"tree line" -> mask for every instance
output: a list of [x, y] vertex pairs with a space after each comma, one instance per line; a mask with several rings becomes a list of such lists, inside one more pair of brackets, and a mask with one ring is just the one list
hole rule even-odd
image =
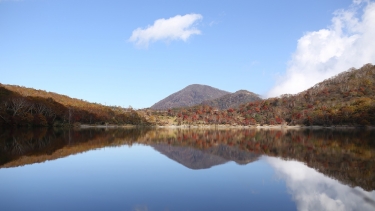
[[[375, 135], [375, 130], [335, 130], [331, 129], [321, 130], [286, 130], [226, 129], [222, 130], [206, 129], [154, 129], [141, 127], [137, 128], [106, 130], [102, 129], [76, 130], [64, 130], [48, 128], [37, 128], [33, 130], [22, 130], [18, 129], [0, 131], [0, 168], [28, 164], [46, 159], [56, 159], [94, 149], [106, 147], [116, 147], [124, 145], [130, 146], [137, 144], [150, 145], [165, 144], [172, 146], [193, 148], [205, 152], [211, 152], [224, 153], [215, 155], [224, 157], [226, 152], [214, 150], [221, 146], [230, 146], [231, 155], [239, 155], [247, 152], [259, 155], [264, 155], [286, 159], [298, 160], [319, 171], [352, 186], [359, 186], [366, 190], [371, 191], [375, 189], [375, 145], [373, 139]], [[18, 159], [26, 155], [26, 159]], [[190, 156], [182, 153], [181, 156]]]

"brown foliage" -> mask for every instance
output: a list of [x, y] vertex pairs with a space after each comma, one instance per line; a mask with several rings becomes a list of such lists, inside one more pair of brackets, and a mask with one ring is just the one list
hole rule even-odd
[[6, 127], [37, 126], [58, 126], [67, 125], [72, 126], [74, 122], [78, 122], [86, 124], [92, 124], [97, 123], [102, 124], [106, 123], [113, 124], [127, 124], [148, 125], [149, 123], [141, 116], [131, 109], [125, 109], [120, 107], [110, 106], [106, 106], [94, 103], [89, 103], [85, 101], [50, 92], [17, 86], [7, 85], [0, 85], [0, 126]]
[[[271, 98], [264, 100], [242, 104], [238, 108], [225, 110], [217, 110], [203, 106], [196, 106], [188, 108], [172, 109], [168, 110], [168, 115], [178, 117], [184, 124], [197, 124], [204, 122], [207, 124], [237, 124], [242, 125], [265, 124], [312, 125], [320, 125], [324, 126], [337, 125], [349, 125], [356, 126], [375, 125], [375, 65], [368, 64], [359, 69], [352, 68], [349, 70], [315, 85], [314, 87], [295, 95], [283, 95], [278, 98]], [[199, 114], [198, 118], [195, 118], [194, 114]]]

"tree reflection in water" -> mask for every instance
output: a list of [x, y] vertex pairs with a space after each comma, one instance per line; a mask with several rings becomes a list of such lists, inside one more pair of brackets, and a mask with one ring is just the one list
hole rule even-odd
[[106, 147], [118, 147], [124, 145], [140, 144], [150, 146], [168, 157], [185, 166], [192, 169], [205, 169], [231, 161], [244, 165], [256, 161], [263, 155], [265, 160], [275, 169], [279, 176], [285, 180], [300, 210], [320, 210], [324, 207], [335, 210], [356, 208], [351, 205], [367, 201], [360, 210], [374, 208], [375, 173], [375, 145], [374, 140], [375, 134], [374, 130], [284, 130], [228, 129], [219, 130], [199, 129], [156, 129], [146, 128], [118, 129], [50, 130], [43, 128], [31, 131], [3, 131], [0, 135], [0, 168], [14, 167], [57, 159], [95, 149]]

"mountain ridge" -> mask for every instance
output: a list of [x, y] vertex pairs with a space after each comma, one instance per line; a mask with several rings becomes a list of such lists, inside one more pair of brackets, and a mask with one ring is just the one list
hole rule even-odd
[[218, 98], [223, 96], [230, 93], [229, 92], [212, 87], [207, 85], [196, 84], [192, 84], [170, 95], [151, 106], [150, 108], [156, 110], [166, 110], [171, 108], [184, 107], [194, 106], [199, 104], [205, 100], [209, 100]]
[[245, 90], [239, 90], [235, 92], [228, 94], [216, 99], [203, 101], [201, 104], [206, 105], [217, 108], [221, 110], [232, 108], [236, 108], [240, 106], [242, 104], [261, 100], [263, 99], [259, 97], [259, 95], [249, 91]]
[[189, 107], [199, 105], [206, 105], [214, 107], [220, 109], [225, 109], [237, 107], [241, 104], [262, 100], [259, 95], [249, 91], [245, 90], [239, 90], [233, 93], [215, 88], [207, 85], [196, 84], [192, 84], [170, 95], [151, 106], [150, 109], [157, 110], [165, 110], [174, 108], [178, 108]]

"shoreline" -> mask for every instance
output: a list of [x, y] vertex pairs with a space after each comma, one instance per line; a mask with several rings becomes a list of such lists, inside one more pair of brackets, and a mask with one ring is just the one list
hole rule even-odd
[[82, 129], [95, 128], [104, 128], [102, 129], [111, 128], [109, 129], [118, 128], [134, 128], [143, 127], [158, 128], [175, 129], [180, 128], [187, 129], [191, 128], [196, 129], [284, 129], [288, 130], [294, 129], [292, 130], [307, 129], [371, 129], [375, 129], [375, 126], [349, 126], [345, 125], [325, 126], [319, 126], [315, 125], [313, 126], [297, 125], [293, 126], [285, 125], [251, 125], [247, 126], [235, 125], [167, 125], [163, 126], [159, 125], [150, 126], [134, 125], [89, 125], [83, 124], [78, 128]]

